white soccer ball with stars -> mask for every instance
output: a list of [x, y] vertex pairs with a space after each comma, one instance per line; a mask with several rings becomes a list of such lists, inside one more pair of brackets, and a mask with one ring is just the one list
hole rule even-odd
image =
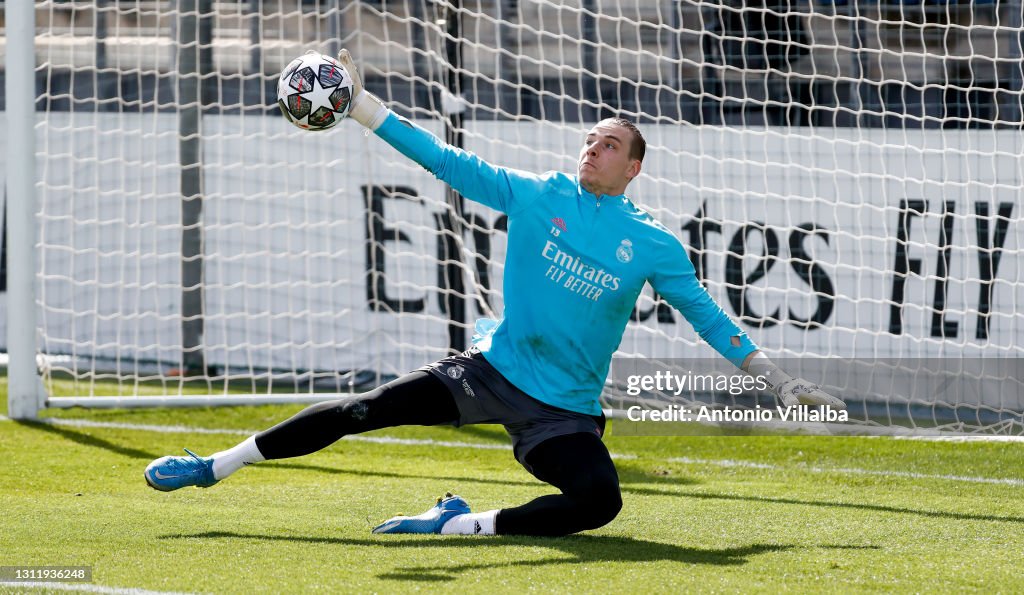
[[290, 62], [279, 78], [277, 93], [279, 107], [287, 120], [301, 129], [319, 131], [331, 128], [348, 115], [354, 91], [354, 85], [351, 75], [335, 58], [311, 51]]

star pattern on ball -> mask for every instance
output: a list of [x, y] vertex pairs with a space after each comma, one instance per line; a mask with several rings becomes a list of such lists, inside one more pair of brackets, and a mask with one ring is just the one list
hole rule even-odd
[[334, 111], [334, 107], [331, 101], [330, 96], [336, 87], [332, 87], [324, 88], [321, 84], [318, 76], [313, 76], [313, 85], [311, 90], [301, 94], [301, 96], [311, 102], [310, 114], [314, 114], [321, 107]]

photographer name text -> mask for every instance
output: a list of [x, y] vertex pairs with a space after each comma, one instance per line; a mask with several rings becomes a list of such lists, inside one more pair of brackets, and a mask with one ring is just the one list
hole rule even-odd
[[639, 406], [631, 406], [626, 411], [626, 419], [635, 422], [845, 422], [849, 421], [849, 413], [844, 410], [837, 410], [826, 407], [803, 405], [766, 407], [757, 406], [750, 408], [696, 406], [698, 407], [670, 406], [660, 409], [649, 409]]

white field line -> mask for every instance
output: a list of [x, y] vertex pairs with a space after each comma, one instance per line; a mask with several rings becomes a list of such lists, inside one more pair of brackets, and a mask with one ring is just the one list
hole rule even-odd
[[[59, 426], [88, 427], [137, 430], [161, 433], [225, 434], [229, 435], [250, 436], [260, 432], [257, 430], [233, 429], [199, 428], [184, 426], [171, 426], [127, 423], [117, 422], [103, 422], [88, 420], [57, 418], [41, 418], [40, 422]], [[499, 450], [511, 450], [511, 445], [503, 444], [474, 443], [454, 441], [444, 441], [428, 439], [409, 439], [403, 438], [350, 435], [342, 438], [346, 440], [386, 444], [395, 444], [417, 446], [434, 446]]]
[[[814, 473], [826, 473], [852, 475], [866, 475], [1001, 485], [1024, 487], [1024, 479], [1010, 478], [993, 478], [955, 475], [951, 474], [926, 474], [913, 472], [851, 468], [829, 468], [801, 465], [786, 467], [762, 463], [724, 459], [699, 459], [684, 457], [667, 458], [666, 462], [724, 467], [737, 467], [768, 470], [796, 470]], [[257, 434], [255, 430], [200, 428], [184, 426], [140, 424], [57, 418], [41, 418], [40, 422], [54, 425], [136, 430], [163, 433], [220, 434], [246, 436]], [[498, 450], [511, 450], [511, 445], [387, 437], [365, 436], [345, 436], [343, 440], [388, 444]], [[612, 458], [622, 460], [637, 459], [637, 455], [612, 453]], [[0, 421], [9, 421], [8, 417], [0, 415]]]
[[44, 589], [48, 591], [66, 591], [96, 593], [112, 595], [188, 595], [183, 593], [160, 591], [154, 591], [136, 588], [122, 588], [88, 584], [53, 582], [5, 581], [0, 581], [0, 587], [11, 587], [25, 589]]
[[994, 435], [971, 435], [955, 436], [951, 435], [937, 436], [893, 436], [892, 438], [898, 440], [921, 441], [950, 442], [956, 443], [969, 442], [996, 442], [1019, 443], [1024, 443], [1024, 436]]
[[[201, 428], [184, 426], [137, 424], [118, 422], [103, 422], [91, 420], [56, 418], [40, 418], [38, 422], [60, 426], [105, 428], [147, 431], [159, 433], [225, 434], [229, 435], [250, 436], [260, 432], [256, 430]], [[512, 445], [505, 444], [476, 443], [427, 439], [417, 439], [377, 436], [348, 435], [341, 438], [344, 440], [383, 444], [461, 448], [493, 450], [512, 450]], [[612, 459], [636, 460], [636, 455], [612, 453]], [[0, 421], [9, 420], [4, 416], [0, 416]]]
[[685, 457], [668, 458], [668, 462], [696, 465], [706, 465], [726, 468], [730, 467], [769, 470], [795, 470], [813, 473], [824, 473], [846, 475], [861, 475], [953, 481], [962, 482], [1020, 486], [1024, 486], [1024, 480], [1011, 478], [992, 478], [963, 476], [947, 474], [927, 474], [912, 472], [862, 469], [858, 468], [830, 468], [802, 465], [796, 465], [787, 467], [748, 461], [700, 459]]

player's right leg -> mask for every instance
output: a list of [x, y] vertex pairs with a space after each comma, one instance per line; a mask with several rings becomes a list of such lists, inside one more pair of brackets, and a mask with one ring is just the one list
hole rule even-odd
[[495, 533], [505, 535], [561, 536], [601, 527], [613, 520], [621, 510], [622, 502], [617, 471], [606, 447], [597, 434], [588, 432], [558, 436], [544, 441], [531, 450], [526, 457], [530, 470], [537, 478], [558, 488], [563, 493], [541, 496], [521, 506], [499, 510], [495, 522]]
[[603, 526], [613, 520], [621, 509], [622, 503], [617, 472], [607, 449], [596, 433], [582, 432], [556, 436], [543, 441], [526, 454], [529, 470], [538, 478], [560, 489], [561, 493], [542, 496], [518, 507], [472, 513], [465, 500], [449, 493], [432, 508], [417, 516], [397, 516], [375, 527], [373, 533], [425, 533], [495, 535], [562, 536]]
[[455, 422], [460, 417], [456, 404], [445, 384], [429, 372], [417, 370], [366, 393], [312, 405], [289, 419], [251, 437], [232, 448], [204, 458], [186, 450], [189, 456], [169, 456], [152, 461], [144, 473], [147, 483], [156, 490], [169, 491], [188, 486], [209, 487], [244, 466], [263, 461], [301, 456], [323, 449], [344, 436], [398, 425], [441, 425]]

